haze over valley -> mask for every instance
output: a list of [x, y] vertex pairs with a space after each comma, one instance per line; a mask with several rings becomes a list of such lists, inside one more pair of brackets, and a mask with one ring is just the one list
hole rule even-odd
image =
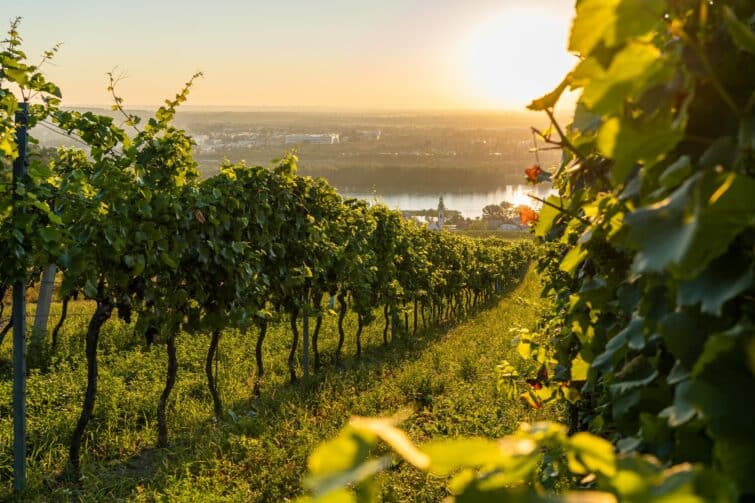
[[[467, 218], [479, 218], [485, 205], [502, 203], [537, 205], [527, 194], [533, 189], [524, 185], [524, 168], [535, 163], [531, 126], [543, 122], [543, 116], [522, 112], [461, 111], [404, 111], [390, 112], [262, 110], [206, 110], [196, 108], [178, 114], [177, 125], [193, 135], [195, 157], [204, 175], [214, 175], [225, 160], [266, 166], [290, 151], [297, 151], [300, 174], [325, 178], [345, 196], [384, 201], [390, 207], [405, 210], [420, 210], [436, 207], [439, 196], [444, 196], [449, 209], [460, 211]], [[59, 133], [38, 126], [34, 132], [44, 146], [75, 143]], [[547, 167], [559, 160], [560, 151], [540, 151], [540, 162]], [[139, 116], [149, 113], [136, 111]]]

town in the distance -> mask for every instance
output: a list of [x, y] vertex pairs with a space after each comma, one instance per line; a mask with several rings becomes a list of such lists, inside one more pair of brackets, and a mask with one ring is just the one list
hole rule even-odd
[[[194, 153], [203, 175], [215, 174], [224, 160], [265, 166], [294, 149], [298, 155], [300, 174], [327, 179], [344, 196], [381, 202], [424, 224], [437, 226], [439, 199], [443, 198], [444, 228], [449, 230], [524, 231], [520, 216], [521, 207], [540, 207], [536, 197], [548, 196], [549, 187], [541, 185], [535, 188], [526, 185], [523, 170], [536, 162], [531, 125], [542, 123], [542, 117], [521, 112], [450, 112], [436, 111], [360, 112], [356, 111], [208, 109], [190, 108], [178, 114], [177, 125], [189, 132], [196, 143]], [[56, 131], [38, 127], [33, 132], [43, 148], [76, 143]], [[540, 150], [538, 161], [548, 167], [559, 160], [559, 151]], [[147, 109], [133, 113], [146, 117], [151, 113]], [[98, 108], [97, 113], [110, 113]]]

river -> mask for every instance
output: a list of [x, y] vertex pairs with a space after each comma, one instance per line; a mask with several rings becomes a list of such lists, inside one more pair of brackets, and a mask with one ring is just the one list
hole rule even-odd
[[500, 204], [503, 200], [516, 205], [526, 205], [537, 209], [541, 206], [539, 202], [529, 197], [528, 193], [543, 199], [554, 192], [549, 185], [542, 184], [535, 187], [527, 185], [505, 185], [486, 192], [468, 192], [460, 193], [449, 191], [441, 193], [394, 193], [342, 192], [343, 197], [364, 199], [373, 202], [382, 202], [392, 209], [411, 210], [435, 209], [438, 205], [439, 197], [443, 197], [446, 209], [460, 211], [465, 218], [476, 218], [481, 216], [483, 207], [492, 204]]

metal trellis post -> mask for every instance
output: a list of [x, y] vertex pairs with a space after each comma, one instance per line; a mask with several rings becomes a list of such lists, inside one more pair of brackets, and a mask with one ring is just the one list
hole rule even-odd
[[[25, 458], [26, 382], [25, 340], [26, 332], [25, 293], [26, 282], [24, 277], [14, 282], [13, 291], [13, 387], [14, 475], [14, 491], [19, 492], [24, 489], [26, 477], [26, 471]], [[18, 198], [16, 191], [17, 183], [27, 177], [27, 141], [28, 103], [20, 103], [15, 115], [16, 127], [16, 137], [18, 156], [13, 163], [13, 181], [14, 199]], [[14, 216], [18, 210], [14, 207]]]

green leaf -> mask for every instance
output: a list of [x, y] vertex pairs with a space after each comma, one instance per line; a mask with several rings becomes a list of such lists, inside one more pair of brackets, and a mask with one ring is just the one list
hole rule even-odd
[[[371, 460], [367, 460], [351, 468], [332, 473], [326, 476], [312, 476], [305, 480], [305, 485], [313, 491], [318, 498], [317, 501], [331, 501], [331, 495], [339, 497], [335, 501], [341, 501], [342, 495], [342, 488], [363, 482], [378, 473], [388, 468], [391, 464], [391, 458], [385, 455], [384, 457]], [[324, 499], [319, 499], [319, 497], [324, 497]]]
[[594, 435], [584, 432], [579, 432], [569, 439], [569, 445], [570, 449], [567, 453], [570, 470], [576, 473], [600, 473], [610, 477], [616, 473], [616, 464], [613, 445], [610, 442]]
[[653, 166], [683, 138], [683, 131], [663, 114], [659, 114], [648, 122], [643, 122], [615, 117], [604, 122], [599, 131], [597, 142], [601, 152], [614, 160], [614, 165], [611, 170], [611, 178], [616, 184], [624, 181], [638, 163], [642, 163], [647, 167]]
[[735, 349], [742, 337], [752, 332], [752, 327], [748, 327], [742, 324], [738, 324], [727, 331], [711, 335], [705, 342], [703, 349], [692, 370], [692, 375], [697, 376], [701, 374], [709, 364], [713, 363], [719, 358]]
[[638, 389], [634, 389], [624, 394], [615, 394], [611, 396], [611, 410], [613, 418], [620, 420], [626, 418], [629, 414], [630, 410], [639, 404], [641, 399], [641, 391]]
[[359, 501], [354, 493], [345, 488], [335, 490], [314, 498], [305, 498], [301, 500], [295, 500], [299, 503], [356, 503]]
[[[710, 262], [727, 251], [731, 242], [745, 229], [755, 224], [755, 179], [734, 173], [723, 174], [707, 173], [698, 173], [686, 181], [666, 199], [648, 208], [642, 208], [626, 215], [624, 219], [629, 228], [627, 238], [630, 245], [638, 250], [633, 263], [633, 270], [637, 272], [656, 272], [671, 269], [682, 279], [690, 279], [701, 273]], [[712, 195], [706, 197], [698, 197], [698, 190]]]
[[165, 252], [161, 252], [160, 254], [160, 258], [163, 263], [167, 265], [172, 269], [177, 269], [179, 264], [178, 263], [176, 259], [169, 254]]
[[[755, 493], [755, 477], [753, 477], [753, 466], [755, 466], [755, 452], [750, 441], [743, 441], [738, 438], [723, 438], [717, 440], [713, 450], [716, 458], [721, 464], [721, 472], [727, 474], [729, 480], [733, 479], [737, 484], [739, 490], [742, 494], [746, 493], [751, 494]], [[751, 439], [752, 435], [746, 438]], [[718, 501], [725, 501], [722, 498]], [[730, 497], [729, 501], [734, 501]]]
[[668, 348], [674, 356], [676, 356], [686, 368], [692, 368], [699, 355], [702, 350], [704, 342], [704, 333], [695, 318], [686, 312], [682, 311], [669, 313], [661, 322], [658, 328], [661, 335]]
[[646, 359], [644, 359], [645, 363], [640, 371], [646, 375], [642, 375], [633, 376], [630, 380], [624, 380], [616, 382], [609, 387], [611, 394], [613, 400], [620, 396], [644, 387], [650, 384], [659, 376], [659, 372], [651, 367], [648, 363]]
[[572, 381], [584, 381], [587, 379], [589, 370], [591, 365], [583, 359], [580, 354], [572, 360], [570, 371]]
[[535, 226], [535, 235], [539, 237], [545, 237], [550, 232], [557, 217], [563, 213], [552, 206], [561, 207], [561, 200], [559, 197], [554, 195], [555, 196], [549, 196], [546, 201], [552, 205], [543, 205], [539, 213], [538, 220]]
[[137, 276], [141, 275], [145, 268], [145, 260], [143, 255], [139, 255], [135, 257], [135, 262], [134, 267], [132, 273], [133, 275], [139, 277]]
[[43, 228], [39, 230], [40, 235], [46, 243], [56, 242], [60, 240], [60, 232], [54, 229]]
[[415, 446], [404, 432], [395, 427], [395, 422], [390, 419], [356, 417], [351, 419], [349, 424], [354, 428], [359, 430], [366, 431], [377, 436], [405, 460], [416, 467], [424, 470], [428, 468], [430, 464], [430, 458]]
[[[650, 44], [640, 43], [631, 43], [614, 56], [608, 69], [604, 72], [600, 66], [590, 65], [591, 73], [586, 75], [590, 78], [584, 87], [582, 101], [592, 112], [615, 115], [620, 112], [625, 100], [631, 97], [638, 97], [648, 88], [659, 83], [668, 81], [674, 76], [673, 67], [656, 47]], [[584, 75], [586, 62], [578, 71]]]
[[62, 98], [62, 93], [59, 87], [56, 85], [52, 83], [48, 82], [44, 87], [44, 91], [58, 98]]
[[747, 25], [738, 20], [733, 10], [728, 5], [723, 5], [722, 8], [726, 25], [727, 31], [737, 47], [742, 50], [755, 55], [755, 32]]
[[13, 82], [22, 87], [25, 87], [28, 83], [28, 74], [26, 70], [12, 68], [8, 67], [3, 67], [2, 71], [7, 79], [12, 82]]
[[607, 47], [614, 47], [622, 44], [629, 39], [649, 33], [661, 24], [665, 6], [662, 2], [654, 0], [582, 0], [577, 2], [576, 15], [571, 30], [569, 42], [569, 50], [585, 56], [593, 51], [601, 42]]
[[12, 138], [10, 134], [0, 136], [0, 153], [3, 153], [4, 155], [13, 159], [17, 156], [16, 145]]
[[605, 351], [596, 357], [592, 363], [592, 367], [605, 371], [612, 369], [614, 356], [620, 350], [626, 346], [629, 340], [639, 337], [643, 337], [644, 319], [635, 317], [630, 321], [628, 325], [615, 336], [609, 340], [605, 347]]
[[686, 380], [676, 386], [674, 394], [674, 403], [659, 413], [659, 417], [666, 418], [670, 426], [675, 428], [691, 420], [698, 412], [690, 400], [690, 390], [691, 382]]
[[700, 275], [692, 279], [680, 282], [677, 294], [677, 302], [683, 306], [690, 306], [700, 303], [702, 311], [713, 315], [720, 316], [723, 305], [728, 301], [735, 298], [752, 287], [755, 280], [755, 273], [751, 261], [735, 249], [713, 261]]
[[560, 269], [568, 274], [573, 274], [576, 269], [584, 260], [588, 256], [588, 252], [581, 244], [577, 244], [570, 249], [561, 262], [559, 266]]
[[568, 74], [559, 85], [558, 87], [546, 95], [538, 99], [533, 100], [527, 107], [529, 110], [540, 111], [552, 108], [555, 106], [566, 88], [571, 84], [571, 74]]
[[460, 467], [480, 467], [492, 465], [500, 462], [502, 458], [506, 456], [497, 442], [492, 440], [479, 438], [447, 440], [434, 441], [422, 447], [422, 451], [429, 456], [430, 461], [429, 470], [437, 475], [447, 475]]
[[83, 290], [86, 296], [90, 299], [96, 299], [98, 291], [97, 286], [91, 278], [87, 278], [83, 287]]
[[692, 172], [690, 157], [687, 155], [682, 156], [664, 170], [659, 179], [660, 185], [665, 188], [672, 188], [676, 187], [684, 181]]
[[347, 427], [334, 439], [320, 445], [310, 456], [308, 460], [308, 467], [311, 474], [317, 476], [336, 474], [342, 472], [353, 470], [365, 461], [376, 439], [374, 435]]
[[716, 168], [720, 166], [728, 168], [732, 166], [736, 158], [737, 152], [737, 146], [735, 140], [730, 136], [723, 136], [716, 139], [704, 152], [698, 161], [698, 165], [703, 168]]
[[584, 56], [588, 55], [598, 43], [603, 40], [610, 25], [616, 25], [616, 10], [617, 0], [608, 1], [594, 0], [584, 0], [577, 5], [576, 16], [573, 21], [568, 47], [570, 51], [579, 53]]

